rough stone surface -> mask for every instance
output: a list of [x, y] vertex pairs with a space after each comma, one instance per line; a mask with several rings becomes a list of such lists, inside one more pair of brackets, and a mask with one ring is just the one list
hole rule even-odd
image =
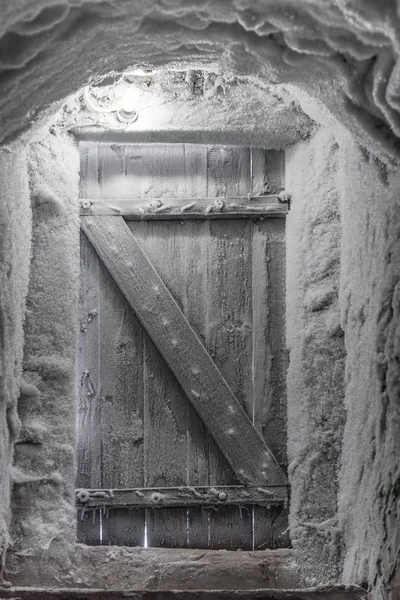
[[[167, 141], [165, 142], [183, 141], [201, 143], [238, 144], [280, 149], [310, 136], [316, 124], [300, 107], [292, 95], [281, 86], [267, 85], [244, 78], [229, 77], [222, 81], [220, 76], [201, 71], [155, 73], [150, 76], [133, 76], [126, 73], [116, 78], [114, 84], [93, 87], [85, 91], [81, 90], [67, 103], [54, 120], [54, 125], [64, 130], [70, 128], [77, 136], [87, 139], [115, 140], [135, 142]], [[120, 106], [124, 93], [128, 93], [139, 118], [132, 124], [121, 123], [118, 119], [116, 109]], [[85, 102], [85, 93], [89, 93], [89, 99]]]
[[30, 185], [33, 212], [32, 257], [26, 308], [25, 339], [23, 370], [24, 380], [37, 388], [39, 394], [35, 397], [25, 391], [20, 397], [18, 411], [22, 424], [21, 435], [15, 446], [15, 464], [20, 474], [19, 481], [14, 484], [13, 499], [13, 526], [12, 531], [14, 551], [38, 552], [58, 542], [74, 544], [75, 538], [74, 482], [75, 478], [75, 376], [74, 371], [78, 324], [77, 313], [79, 258], [79, 225], [77, 213], [78, 179], [77, 150], [72, 142], [54, 134], [43, 143], [37, 143], [30, 148], [29, 159]]
[[96, 588], [108, 590], [117, 589], [129, 590], [154, 589], [162, 590], [175, 589], [223, 589], [298, 588], [300, 584], [299, 571], [291, 550], [269, 550], [253, 552], [244, 551], [239, 552], [179, 549], [153, 549], [118, 547], [91, 547], [77, 544], [66, 553], [65, 545], [60, 542], [54, 544], [47, 550], [37, 553], [34, 561], [22, 553], [13, 554], [9, 563], [10, 575], [14, 584], [27, 586]]
[[223, 0], [198, 0], [167, 2], [163, 0], [112, 0], [106, 3], [96, 0], [19, 0], [2, 6], [0, 41], [1, 94], [0, 103], [1, 141], [30, 128], [38, 114], [49, 114], [53, 109], [48, 107], [75, 92], [93, 78], [134, 66], [198, 68], [204, 66], [222, 75], [230, 74], [258, 77], [271, 83], [292, 83], [327, 105], [331, 111], [367, 144], [371, 145], [371, 136], [380, 145], [380, 151], [399, 156], [395, 136], [400, 132], [398, 91], [399, 17], [395, 0], [384, 0], [377, 5], [374, 0], [327, 1], [311, 0], [295, 3], [291, 0], [245, 0], [230, 2]]
[[0, 339], [0, 515], [0, 579], [1, 579], [7, 547], [9, 543], [10, 505], [10, 470], [13, 452], [13, 443], [19, 435], [20, 421], [17, 412], [17, 402], [20, 392], [23, 348], [23, 328], [25, 301], [28, 284], [30, 251], [31, 217], [25, 147], [16, 145], [8, 150], [0, 151]]
[[339, 586], [327, 588], [314, 588], [302, 590], [281, 590], [271, 589], [239, 591], [225, 590], [202, 590], [190, 591], [186, 590], [160, 591], [139, 591], [135, 592], [86, 590], [68, 590], [24, 589], [18, 588], [7, 591], [4, 595], [4, 599], [12, 598], [16, 593], [21, 600], [121, 600], [128, 598], [135, 600], [266, 600], [362, 600], [365, 596], [365, 591], [359, 588]]
[[400, 541], [400, 470], [399, 466], [400, 446], [400, 416], [399, 407], [400, 373], [399, 367], [400, 355], [400, 176], [398, 171], [390, 171], [350, 140], [346, 139], [341, 142], [340, 164], [340, 200], [342, 219], [341, 280], [340, 295], [341, 321], [345, 334], [347, 355], [346, 366], [346, 409], [347, 417], [343, 442], [339, 505], [340, 528], [344, 535], [344, 581], [366, 581], [375, 586], [377, 597], [384, 598], [395, 583], [396, 563], [398, 568]]
[[287, 342], [290, 355], [290, 364], [288, 372], [288, 440], [289, 476], [292, 490], [290, 520], [292, 542], [301, 557], [307, 584], [316, 584], [315, 573], [323, 573], [326, 581], [336, 581], [340, 576], [340, 534], [337, 521], [337, 476], [340, 462], [341, 440], [344, 421], [344, 381], [345, 347], [339, 316], [340, 241], [341, 229], [338, 201], [337, 178], [338, 145], [331, 131], [320, 130], [310, 142], [296, 145], [286, 152], [286, 187], [291, 196], [291, 209], [287, 219]]

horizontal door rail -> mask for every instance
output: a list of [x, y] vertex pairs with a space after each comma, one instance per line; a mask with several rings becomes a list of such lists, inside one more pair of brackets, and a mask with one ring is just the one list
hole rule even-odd
[[122, 216], [125, 220], [193, 219], [237, 218], [250, 217], [284, 217], [288, 212], [288, 203], [280, 201], [278, 195], [260, 196], [247, 196], [223, 198], [146, 198], [114, 199], [81, 199], [80, 204], [80, 216]]
[[208, 506], [227, 504], [234, 505], [255, 504], [264, 506], [280, 504], [288, 505], [288, 486], [247, 487], [243, 486], [201, 486], [191, 487], [182, 487], [139, 488], [125, 489], [76, 489], [76, 502], [78, 507], [91, 509], [102, 508], [129, 507], [135, 508], [158, 507], [175, 507]]

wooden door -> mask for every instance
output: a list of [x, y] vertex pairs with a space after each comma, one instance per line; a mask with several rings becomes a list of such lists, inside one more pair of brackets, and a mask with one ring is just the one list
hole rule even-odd
[[[78, 540], [84, 543], [204, 548], [252, 549], [287, 546], [287, 492], [285, 444], [284, 251], [284, 218], [285, 210], [273, 195], [252, 197], [254, 186], [266, 186], [267, 153], [246, 148], [190, 147], [186, 145], [114, 146], [87, 144], [82, 148], [81, 339], [79, 358], [78, 445]], [[163, 211], [154, 198], [166, 199], [173, 192], [170, 208]], [[215, 198], [224, 198], [224, 207], [209, 200]]]

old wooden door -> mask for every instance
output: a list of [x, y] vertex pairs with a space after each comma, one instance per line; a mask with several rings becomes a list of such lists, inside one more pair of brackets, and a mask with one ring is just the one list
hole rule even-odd
[[287, 546], [287, 481], [285, 475], [285, 382], [286, 356], [284, 342], [284, 217], [286, 210], [273, 195], [282, 188], [282, 154], [240, 147], [211, 147], [182, 144], [137, 146], [81, 143], [81, 337], [78, 372], [79, 401], [77, 415], [78, 449], [78, 541], [90, 544], [108, 544], [203, 548], [252, 549]]

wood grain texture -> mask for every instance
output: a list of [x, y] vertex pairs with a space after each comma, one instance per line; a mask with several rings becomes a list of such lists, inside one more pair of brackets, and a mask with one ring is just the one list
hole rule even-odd
[[108, 215], [123, 216], [125, 220], [140, 220], [209, 219], [241, 219], [245, 217], [260, 218], [280, 218], [285, 216], [288, 211], [287, 204], [280, 203], [275, 196], [245, 197], [227, 197], [222, 207], [215, 206], [215, 199], [201, 197], [196, 200], [186, 198], [170, 200], [163, 198], [162, 205], [160, 199], [150, 197], [146, 203], [140, 198], [133, 197], [128, 200], [114, 199], [105, 199], [99, 200], [90, 198], [90, 207], [83, 206], [80, 210], [80, 216]]
[[285, 159], [284, 152], [277, 150], [267, 150], [265, 153], [265, 164], [264, 168], [266, 175], [266, 179], [268, 183], [267, 188], [267, 193], [272, 194], [277, 194], [285, 188]]
[[87, 143], [85, 144], [80, 144], [80, 177], [79, 198], [99, 198], [98, 163], [98, 143]]
[[254, 550], [260, 550], [270, 548], [286, 548], [291, 546], [290, 539], [288, 517], [288, 509], [284, 505], [276, 506], [271, 505], [266, 507], [254, 506]]
[[[208, 243], [208, 285], [207, 289], [208, 321], [207, 349], [213, 359], [249, 418], [252, 414], [252, 399], [251, 310], [251, 222], [242, 220], [231, 223], [221, 219], [210, 223], [210, 231]], [[210, 548], [222, 548], [224, 543], [231, 547], [231, 533], [234, 528], [243, 541], [247, 537], [246, 549], [251, 547], [251, 517], [249, 521], [247, 512], [241, 513], [236, 507], [226, 506], [210, 512]], [[227, 467], [225, 459], [214, 440], [210, 438], [209, 443], [210, 484], [237, 484], [237, 476]]]
[[[148, 487], [185, 485], [187, 481], [187, 416], [189, 403], [185, 393], [148, 335], [146, 333], [144, 350], [145, 378], [144, 382], [146, 415], [145, 422], [145, 465], [146, 483]], [[185, 299], [185, 282], [182, 276], [185, 264], [185, 255], [182, 247], [183, 239], [179, 222], [171, 224], [167, 229], [159, 223], [138, 224], [132, 230], [140, 241], [140, 245], [159, 273], [163, 273], [163, 281], [166, 282], [171, 293], [182, 309]], [[186, 507], [165, 509], [161, 511], [147, 510], [146, 515], [148, 543], [149, 547], [176, 546], [179, 539], [182, 546], [186, 546], [186, 537], [187, 522]]]
[[96, 546], [101, 545], [100, 526], [100, 517], [101, 509], [91, 509], [89, 510], [81, 508], [77, 510], [77, 542], [79, 543]]
[[[200, 506], [220, 508], [228, 504], [236, 505], [253, 503], [261, 506], [272, 505], [283, 505], [287, 500], [287, 488], [277, 486], [262, 488], [238, 486], [220, 486], [188, 486], [176, 487], [170, 486], [162, 487], [132, 488], [94, 490], [87, 490], [89, 497], [83, 504], [85, 508], [130, 507], [134, 508], [149, 507], [153, 508], [182, 506], [187, 507]], [[78, 506], [82, 508], [82, 502], [78, 502]], [[221, 499], [218, 494], [222, 494]]]
[[245, 589], [235, 590], [231, 589], [209, 590], [198, 589], [194, 590], [189, 589], [171, 590], [142, 590], [138, 591], [126, 590], [103, 590], [75, 588], [61, 589], [52, 588], [51, 590], [44, 588], [11, 588], [2, 590], [2, 599], [16, 600], [16, 594], [20, 600], [124, 600], [128, 599], [133, 600], [365, 600], [367, 596], [366, 589], [356, 586], [331, 585], [323, 587], [288, 589], [276, 589], [272, 588], [256, 589]]
[[174, 143], [128, 144], [92, 142], [80, 142], [81, 166], [81, 198], [104, 198], [117, 199], [135, 197], [191, 198], [235, 196], [265, 193], [278, 193], [284, 188], [284, 152], [250, 147]]
[[[288, 206], [280, 204], [275, 195], [284, 187], [284, 153], [262, 149], [190, 144], [81, 144], [81, 198], [90, 198], [92, 204], [80, 212], [86, 216], [111, 215], [120, 221], [123, 216], [193, 330], [210, 354], [234, 395], [272, 451], [281, 466], [285, 466], [285, 384], [286, 358], [284, 334], [284, 221], [265, 217], [284, 217]], [[159, 491], [159, 486], [228, 484], [239, 481], [193, 405], [168, 366], [158, 348], [143, 329], [106, 269], [95, 255], [96, 269], [88, 278], [93, 282], [99, 277], [96, 290], [99, 313], [97, 343], [104, 353], [88, 348], [96, 341], [91, 330], [87, 351], [84, 344], [80, 355], [87, 353], [93, 374], [97, 379], [98, 399], [90, 403], [82, 395], [83, 386], [94, 388], [92, 379], [86, 375], [81, 387], [81, 443], [79, 462], [83, 476], [93, 453], [95, 467], [79, 481], [79, 487], [89, 487], [90, 477], [101, 476], [103, 488], [148, 485]], [[146, 509], [150, 545], [228, 548], [287, 544], [285, 509], [277, 520], [273, 508], [252, 506], [248, 499], [246, 511], [222, 504], [217, 511], [186, 504], [155, 510]], [[145, 510], [133, 511], [123, 508], [106, 511], [102, 526], [103, 543], [128, 543], [130, 530], [135, 543], [143, 534]], [[223, 209], [211, 208], [216, 196], [225, 202]], [[173, 344], [176, 352], [177, 336], [164, 332]], [[150, 296], [151, 309], [156, 316], [159, 309]], [[224, 426], [232, 420], [221, 415]]]
[[94, 249], [83, 233], [81, 233], [80, 254], [80, 267], [85, 276], [81, 278], [79, 301], [80, 307], [80, 336], [77, 372], [77, 387], [78, 391], [77, 412], [77, 479], [76, 484], [78, 488], [102, 487], [102, 459], [101, 438], [98, 434], [98, 425], [101, 421], [100, 374], [100, 358], [99, 303], [99, 283], [100, 261]]
[[145, 518], [145, 509], [119, 508], [106, 509], [102, 515], [102, 545], [140, 546], [141, 548], [144, 544]]
[[144, 443], [143, 408], [143, 362], [142, 358], [143, 338], [143, 329], [141, 325], [105, 267], [102, 264], [99, 272], [99, 321], [100, 345], [101, 421], [98, 425], [102, 448], [102, 475], [103, 487], [114, 488], [141, 486], [145, 484], [143, 451]]
[[[121, 217], [87, 217], [82, 220], [82, 228], [95, 248], [145, 328], [154, 341], [192, 403], [238, 476], [243, 483], [287, 485], [287, 479], [265, 443], [260, 438], [246, 414], [163, 283]], [[218, 398], [218, 411], [214, 404]]]

